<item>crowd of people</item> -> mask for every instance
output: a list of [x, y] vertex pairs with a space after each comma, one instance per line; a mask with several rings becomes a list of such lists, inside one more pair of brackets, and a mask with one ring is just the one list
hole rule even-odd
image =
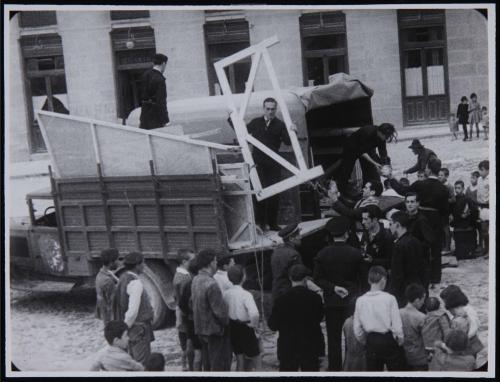
[[[478, 338], [479, 323], [477, 314], [463, 291], [457, 285], [447, 285], [436, 298], [431, 291], [441, 283], [441, 256], [452, 250], [450, 233], [452, 228], [455, 254], [458, 260], [488, 255], [489, 190], [488, 185], [489, 161], [480, 162], [466, 189], [462, 179], [448, 185], [449, 172], [431, 150], [419, 150], [417, 165], [404, 173], [422, 172], [422, 178], [410, 184], [395, 180], [389, 167], [380, 172], [386, 179], [383, 186], [379, 179], [366, 182], [361, 200], [352, 208], [343, 200], [333, 180], [328, 191], [331, 208], [339, 213], [326, 223], [327, 243], [314, 257], [313, 269], [309, 269], [302, 263], [300, 229], [296, 223], [279, 230], [283, 245], [275, 249], [271, 256], [273, 283], [270, 314], [266, 316], [258, 307], [252, 293], [244, 289], [246, 270], [227, 254], [223, 255], [211, 249], [179, 251], [177, 268], [173, 281], [176, 304], [176, 324], [182, 356], [183, 371], [230, 371], [235, 359], [235, 371], [262, 371], [262, 337], [267, 329], [278, 332], [277, 355], [280, 371], [318, 371], [325, 361], [329, 371], [470, 371], [477, 370], [476, 356], [484, 346]], [[100, 354], [91, 370], [164, 370], [165, 356], [151, 352], [153, 309], [139, 276], [144, 268], [144, 257], [138, 252], [127, 253], [123, 261], [125, 269], [118, 278], [114, 273], [119, 255], [116, 249], [102, 251], [103, 266], [96, 278], [97, 314], [104, 322], [104, 335], [110, 346]], [[382, 194], [387, 191], [404, 196], [404, 203], [384, 214], [380, 203]], [[324, 319], [326, 328], [326, 339], [320, 326]], [[420, 149], [420, 142], [414, 141], [410, 147]]]

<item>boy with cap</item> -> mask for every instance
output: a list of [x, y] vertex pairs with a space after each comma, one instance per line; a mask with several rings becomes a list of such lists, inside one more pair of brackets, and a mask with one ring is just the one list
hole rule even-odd
[[92, 365], [90, 369], [92, 371], [143, 371], [145, 366], [133, 359], [127, 351], [129, 343], [128, 326], [122, 321], [109, 321], [105, 326], [104, 331], [104, 335], [109, 345], [101, 352], [99, 352], [97, 360]]
[[368, 279], [370, 286], [370, 291], [366, 293], [357, 299], [356, 304], [353, 323], [354, 333], [359, 342], [365, 344], [368, 371], [384, 371], [384, 364], [389, 371], [398, 371], [402, 370], [404, 366], [403, 351], [401, 347], [403, 345], [404, 339], [402, 324], [397, 302], [394, 296], [384, 291], [387, 281], [387, 272], [382, 266], [374, 266], [369, 270]]
[[125, 271], [119, 278], [115, 300], [115, 317], [125, 322], [129, 329], [128, 334], [130, 338], [129, 345], [129, 351], [131, 355], [135, 360], [144, 364], [151, 353], [151, 343], [154, 339], [152, 324], [154, 313], [150, 302], [149, 297], [139, 276], [144, 271], [144, 258], [142, 254], [138, 252], [131, 252], [125, 256], [124, 263]]
[[217, 271], [214, 275], [214, 278], [217, 282], [220, 288], [222, 293], [233, 286], [232, 282], [228, 279], [228, 275], [227, 271], [231, 266], [235, 265], [234, 258], [228, 256], [224, 254], [218, 254], [217, 259]]
[[326, 324], [328, 339], [328, 358], [330, 371], [342, 371], [342, 357], [341, 346], [342, 328], [345, 320], [352, 314], [355, 300], [359, 293], [364, 260], [361, 251], [347, 244], [347, 233], [349, 225], [349, 221], [346, 217], [340, 216], [330, 219], [325, 227], [332, 237], [331, 245], [326, 247], [319, 252], [315, 259], [314, 274], [314, 280], [323, 290], [325, 304]]
[[204, 249], [199, 252], [197, 259], [198, 273], [193, 279], [191, 287], [191, 293], [195, 333], [199, 336], [202, 347], [202, 357], [206, 371], [230, 371], [232, 354], [229, 332], [229, 323], [228, 308], [223, 298], [222, 293], [217, 283], [213, 277], [217, 269], [217, 261], [216, 252], [212, 249]]
[[230, 322], [231, 344], [236, 357], [237, 365], [237, 371], [249, 371], [258, 370], [260, 365], [260, 354], [259, 343], [255, 332], [259, 330], [259, 312], [252, 294], [243, 289], [242, 285], [246, 279], [244, 268], [239, 265], [232, 265], [227, 271], [232, 287], [223, 291], [223, 297], [228, 307], [228, 311]]
[[433, 151], [429, 149], [424, 147], [418, 139], [414, 139], [409, 147], [416, 156], [417, 154], [417, 163], [413, 166], [402, 173], [405, 175], [411, 174], [420, 171], [424, 171], [431, 158], [436, 158], [437, 160], [437, 155]]
[[113, 301], [117, 285], [118, 279], [113, 272], [117, 267], [117, 260], [119, 256], [118, 250], [114, 248], [106, 249], [101, 252], [101, 256], [102, 266], [97, 275], [95, 283], [96, 287], [96, 317], [104, 321], [104, 326], [113, 319]]
[[292, 287], [275, 301], [268, 323], [270, 329], [279, 332], [277, 355], [280, 363], [280, 371], [319, 371], [319, 357], [324, 353], [324, 341], [320, 324], [324, 315], [321, 297], [316, 293], [308, 289], [306, 285], [306, 278], [309, 272], [307, 268], [301, 264], [290, 267], [289, 274]]

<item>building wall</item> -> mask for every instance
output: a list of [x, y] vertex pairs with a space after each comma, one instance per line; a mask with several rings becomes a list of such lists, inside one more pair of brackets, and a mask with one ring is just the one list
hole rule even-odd
[[446, 10], [446, 17], [447, 46], [448, 54], [448, 71], [449, 73], [450, 111], [455, 112], [461, 97], [465, 95], [469, 98], [470, 94], [474, 92], [478, 95], [478, 100], [481, 105], [488, 105], [488, 44], [487, 21], [480, 13], [471, 9], [469, 10]]
[[111, 26], [109, 12], [95, 11], [84, 11], [70, 12], [57, 12], [58, 29], [62, 39], [68, 95], [70, 113], [74, 115], [99, 119], [107, 121], [117, 122], [117, 102], [115, 86], [112, 46], [110, 36]]
[[155, 33], [156, 48], [157, 52], [166, 54], [169, 58], [166, 72], [168, 101], [173, 100], [194, 97], [209, 96], [207, 64], [203, 26], [205, 22], [204, 11], [184, 11], [174, 10], [172, 11], [157, 11], [151, 12], [151, 23]]
[[397, 16], [397, 10], [345, 10], [346, 20], [349, 73], [358, 78], [375, 91], [372, 100], [372, 111], [375, 124], [386, 122], [392, 123], [398, 128], [403, 127], [402, 103]]
[[7, 127], [9, 135], [10, 162], [24, 161], [28, 159], [29, 155], [26, 102], [19, 39], [18, 14], [10, 20], [9, 51], [9, 86], [8, 107], [8, 114], [9, 118]]
[[[246, 17], [249, 23], [250, 33], [250, 44], [256, 44], [267, 38], [277, 35], [279, 43], [273, 46], [268, 50], [281, 88], [285, 88], [302, 86], [303, 82], [299, 18], [301, 14], [299, 10], [274, 11], [264, 10], [257, 11], [245, 11]], [[263, 61], [261, 61], [254, 88], [257, 91], [271, 89], [268, 75]]]

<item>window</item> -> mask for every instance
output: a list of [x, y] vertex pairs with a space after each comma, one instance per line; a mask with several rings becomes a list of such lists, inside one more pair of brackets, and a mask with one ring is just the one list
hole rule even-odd
[[45, 35], [37, 35], [22, 37], [20, 41], [24, 62], [24, 66], [25, 82], [29, 101], [27, 105], [30, 124], [30, 148], [33, 153], [45, 152], [46, 148], [37, 122], [34, 115], [34, 110], [41, 109], [69, 115], [68, 101], [61, 39], [59, 35], [55, 34], [47, 34]]
[[303, 14], [300, 18], [300, 23], [304, 76], [304, 85], [309, 86], [325, 84], [329, 83], [329, 76], [336, 73], [343, 72], [348, 73], [347, 54], [347, 44], [345, 24], [345, 15], [341, 12], [322, 12], [320, 13], [311, 13]]
[[148, 69], [152, 67], [152, 60], [156, 51], [155, 44], [154, 31], [151, 27], [115, 28], [111, 33], [111, 37], [114, 54], [116, 82], [117, 86], [117, 103], [118, 117], [125, 121], [131, 111], [140, 106], [141, 75]]
[[19, 24], [20, 28], [33, 27], [40, 27], [56, 25], [57, 24], [56, 13], [55, 11], [20, 11]]
[[[210, 95], [221, 95], [221, 90], [217, 78], [213, 64], [221, 59], [231, 55], [250, 46], [248, 22], [242, 19], [231, 20], [211, 21], [204, 24], [207, 54], [207, 58]], [[230, 86], [233, 93], [243, 93], [245, 89], [245, 85], [250, 71], [251, 61], [247, 58], [225, 68], [226, 74], [229, 80]]]
[[124, 11], [110, 11], [110, 16], [111, 20], [115, 21], [122, 20], [128, 20], [142, 18], [149, 18], [150, 16], [150, 12], [146, 10], [147, 11], [131, 10], [128, 10]]

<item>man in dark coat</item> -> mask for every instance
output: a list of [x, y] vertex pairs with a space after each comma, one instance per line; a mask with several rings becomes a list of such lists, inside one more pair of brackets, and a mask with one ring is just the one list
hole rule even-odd
[[153, 68], [145, 72], [141, 78], [141, 104], [140, 129], [152, 129], [164, 127], [169, 121], [166, 99], [167, 97], [165, 77], [163, 75], [168, 61], [168, 57], [162, 54], [156, 54], [153, 58]]
[[349, 220], [342, 216], [332, 218], [327, 224], [326, 228], [333, 238], [333, 243], [320, 251], [316, 257], [313, 276], [315, 283], [322, 288], [325, 302], [326, 324], [328, 340], [328, 351], [329, 371], [335, 371], [342, 370], [341, 338], [344, 321], [353, 314], [356, 297], [359, 295], [364, 261], [361, 251], [351, 246], [346, 243], [349, 224]]
[[417, 163], [413, 166], [403, 172], [404, 175], [411, 174], [420, 171], [425, 171], [425, 170], [430, 159], [437, 159], [437, 155], [431, 150], [423, 146], [418, 139], [414, 139], [409, 147], [416, 156], [417, 154]]
[[306, 278], [309, 272], [305, 266], [299, 264], [293, 266], [289, 272], [292, 287], [284, 294], [278, 298], [273, 306], [268, 323], [270, 330], [279, 331], [277, 354], [280, 364], [280, 371], [319, 371], [319, 358], [324, 352], [324, 340], [320, 325], [324, 315], [321, 297], [316, 293], [308, 289], [306, 285]]
[[392, 214], [390, 218], [390, 230], [396, 237], [393, 250], [389, 287], [389, 292], [395, 296], [398, 302], [400, 308], [406, 305], [405, 291], [407, 286], [413, 283], [423, 285], [424, 262], [423, 259], [422, 247], [419, 241], [412, 235], [408, 232], [409, 222], [409, 218], [406, 212], [398, 211]]
[[113, 272], [117, 267], [117, 260], [119, 256], [119, 251], [111, 247], [110, 249], [106, 249], [101, 252], [101, 260], [103, 264], [96, 277], [95, 285], [96, 287], [96, 317], [103, 320], [104, 324], [105, 325], [114, 319], [113, 305], [118, 279]]
[[[331, 176], [337, 181], [339, 190], [343, 196], [354, 196], [352, 191], [348, 187], [348, 182], [357, 159], [362, 159], [375, 168], [370, 174], [377, 174], [382, 165], [390, 163], [390, 159], [387, 154], [386, 142], [391, 142], [394, 138], [396, 134], [394, 126], [388, 123], [384, 123], [378, 126], [371, 125], [362, 127], [348, 137], [343, 147], [342, 153], [340, 161], [336, 162], [325, 171], [324, 178]], [[378, 156], [377, 156], [374, 149], [378, 149]]]
[[[264, 115], [261, 117], [253, 119], [247, 126], [249, 134], [273, 151], [278, 153], [282, 142], [287, 145], [291, 144], [290, 138], [285, 123], [276, 117], [277, 107], [277, 101], [273, 98], [266, 98], [263, 103]], [[281, 172], [282, 166], [258, 149], [254, 148], [252, 154], [263, 189], [281, 181]], [[277, 223], [278, 219], [279, 205], [279, 194], [257, 203], [256, 210], [256, 223], [264, 229], [267, 224], [271, 230], [279, 231], [280, 229]], [[296, 130], [295, 124], [289, 128]]]
[[279, 297], [288, 291], [291, 287], [291, 283], [289, 277], [289, 271], [292, 266], [298, 264], [302, 264], [301, 254], [297, 251], [297, 247], [302, 243], [299, 237], [300, 231], [297, 223], [289, 225], [279, 231], [279, 235], [283, 240], [284, 244], [274, 250], [271, 256], [272, 288], [272, 301], [274, 302]]
[[150, 302], [149, 297], [139, 276], [144, 271], [144, 258], [142, 254], [137, 252], [131, 252], [125, 256], [124, 263], [125, 271], [120, 277], [115, 298], [115, 319], [124, 321], [127, 325], [129, 329], [128, 333], [129, 339], [129, 353], [135, 360], [144, 364], [151, 353], [151, 343], [154, 339], [152, 324], [154, 313]]
[[406, 193], [405, 202], [405, 206], [409, 219], [409, 223], [408, 232], [418, 239], [422, 245], [424, 264], [423, 285], [427, 292], [430, 282], [430, 275], [431, 271], [430, 264], [430, 250], [435, 240], [436, 236], [427, 218], [419, 209], [420, 205], [420, 201], [417, 193], [413, 192]]
[[448, 218], [449, 212], [449, 190], [438, 180], [438, 174], [441, 167], [441, 161], [438, 159], [430, 159], [425, 172], [429, 174], [426, 179], [414, 182], [409, 186], [405, 186], [392, 177], [391, 173], [384, 175], [390, 179], [391, 187], [399, 194], [404, 196], [410, 192], [416, 192], [420, 201], [420, 211], [428, 220], [435, 235], [435, 239], [431, 247], [431, 288], [433, 288], [433, 284], [437, 284], [441, 282], [441, 247], [444, 218]]

